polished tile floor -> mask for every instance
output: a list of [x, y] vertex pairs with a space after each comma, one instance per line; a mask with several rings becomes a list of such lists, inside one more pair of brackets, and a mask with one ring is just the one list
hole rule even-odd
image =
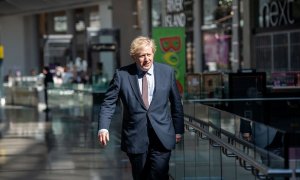
[[74, 105], [66, 107], [53, 106], [49, 112], [39, 111], [34, 107], [5, 106], [1, 108], [0, 130], [1, 134], [0, 143], [0, 179], [3, 180], [97, 180], [131, 180], [130, 165], [125, 154], [121, 152], [119, 144], [120, 140], [118, 131], [120, 122], [112, 123], [111, 141], [106, 148], [102, 148], [98, 143], [97, 138], [97, 124], [92, 115], [93, 108], [84, 105]]
[[[126, 154], [120, 150], [120, 134], [121, 124], [120, 119], [121, 109], [117, 108], [114, 119], [111, 124], [110, 133], [111, 137], [108, 145], [105, 149], [99, 145], [97, 138], [97, 112], [99, 106], [92, 103], [94, 101], [91, 96], [82, 94], [80, 96], [68, 95], [58, 96], [57, 94], [49, 97], [50, 112], [41, 111], [36, 107], [12, 106], [4, 106], [0, 107], [0, 180], [132, 180], [131, 168]], [[236, 161], [225, 157], [222, 161], [220, 161], [220, 150], [211, 149], [207, 140], [200, 139], [192, 133], [187, 132], [183, 143], [177, 145], [176, 149], [172, 154], [170, 165], [170, 173], [173, 179], [179, 180], [232, 179], [256, 179], [249, 172], [236, 165]], [[222, 162], [223, 169], [220, 168], [220, 162]]]

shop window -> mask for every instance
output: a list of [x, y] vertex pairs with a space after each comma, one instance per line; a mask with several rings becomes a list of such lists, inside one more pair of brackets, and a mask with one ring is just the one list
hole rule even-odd
[[272, 53], [271, 40], [271, 36], [267, 35], [263, 35], [265, 36], [257, 36], [259, 37], [255, 38], [255, 42], [256, 60], [256, 67], [257, 71], [271, 71], [272, 63], [271, 64], [272, 58]]
[[291, 34], [291, 39], [290, 37], [291, 41], [291, 70], [293, 71], [297, 71], [295, 70], [299, 71], [300, 69], [300, 56], [299, 52], [300, 46], [300, 32], [294, 32], [292, 33]]
[[[193, 13], [193, 8], [195, 0], [151, 0], [151, 7], [152, 7], [151, 11], [152, 27], [181, 27], [185, 28], [185, 32], [186, 38], [185, 37], [186, 47], [186, 65], [187, 63], [186, 70], [188, 72], [193, 72], [194, 64], [194, 50], [193, 27], [194, 20]], [[137, 0], [138, 3], [141, 0]]]
[[99, 28], [100, 28], [100, 18], [98, 10], [93, 10], [92, 12], [91, 10], [89, 17], [90, 23], [90, 27]]
[[203, 3], [204, 10], [203, 8], [204, 16], [204, 24], [212, 24], [221, 21], [223, 21], [232, 16], [232, 0], [217, 0], [219, 1], [204, 0], [204, 5]]
[[288, 34], [284, 33], [286, 34], [277, 34], [273, 36], [274, 46], [274, 70], [277, 71], [283, 71], [288, 69]]
[[202, 27], [203, 33], [203, 46], [204, 58], [203, 56], [204, 65], [203, 70], [210, 71], [220, 71], [218, 70], [225, 71], [231, 69], [230, 59], [232, 54], [231, 46], [232, 36], [232, 0], [217, 0], [219, 1], [203, 0], [203, 23]]
[[297, 71], [300, 71], [300, 57], [299, 53], [300, 43], [300, 31], [294, 31], [290, 32], [272, 33], [261, 35], [257, 35], [255, 38], [255, 61], [256, 63], [255, 68], [260, 71], [265, 71], [270, 73], [273, 72]]
[[76, 32], [83, 32], [85, 30], [85, 26], [87, 25], [85, 25], [84, 16], [84, 10], [82, 9], [76, 9], [75, 12], [75, 28]]
[[59, 33], [62, 32], [67, 32], [67, 18], [66, 14], [62, 13], [57, 13], [59, 14], [55, 14], [54, 17], [54, 31]]
[[158, 27], [162, 25], [162, 7], [161, 9], [162, 5], [162, 1], [160, 0], [152, 0], [152, 27]]
[[211, 71], [215, 71], [223, 69], [228, 69], [229, 62], [230, 44], [231, 39], [229, 35], [222, 34], [215, 32], [205, 32], [204, 35], [204, 58], [206, 67], [205, 70]]

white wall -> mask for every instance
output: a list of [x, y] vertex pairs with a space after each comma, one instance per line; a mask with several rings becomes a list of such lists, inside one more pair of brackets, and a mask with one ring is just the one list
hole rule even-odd
[[101, 28], [112, 28], [112, 11], [111, 6], [112, 8], [112, 2], [111, 4], [110, 0], [102, 0], [100, 4], [99, 3], [99, 8], [100, 18]]
[[129, 55], [129, 48], [132, 40], [137, 36], [142, 34], [140, 28], [134, 28], [134, 25], [136, 25], [136, 19], [132, 12], [136, 11], [136, 1], [131, 0], [129, 1], [112, 0], [113, 10], [113, 27], [116, 28], [120, 29], [120, 48], [121, 46], [120, 52], [121, 66], [127, 65], [133, 63], [132, 59]]
[[39, 53], [40, 54], [38, 47], [39, 49], [39, 44], [40, 39], [38, 39], [38, 33], [37, 16], [33, 15], [31, 15], [24, 17], [25, 24], [24, 22], [25, 28], [25, 37], [24, 41], [25, 51], [25, 62], [24, 73], [27, 74], [33, 69], [37, 71], [36, 72], [40, 73], [42, 69], [42, 67], [40, 67], [40, 65], [43, 60], [44, 59], [40, 59]]
[[14, 73], [17, 70], [21, 70], [22, 73], [24, 73], [25, 57], [25, 48], [24, 44], [25, 40], [24, 27], [24, 20], [22, 16], [8, 16], [10, 17], [6, 17], [0, 18], [0, 29], [1, 37], [0, 41], [4, 46], [4, 60], [2, 65], [3, 75], [7, 74], [8, 71], [12, 69]]
[[[99, 4], [100, 22], [101, 29], [103, 29], [107, 28], [110, 29], [112, 28], [112, 12], [111, 7], [112, 5], [110, 1], [108, 0], [104, 0]], [[103, 64], [103, 71], [109, 80], [112, 79], [113, 75], [115, 71], [115, 61], [114, 57], [113, 52], [99, 52], [100, 60]], [[105, 37], [105, 36], [100, 38], [100, 42], [103, 43], [109, 43], [113, 42], [113, 39], [110, 37]]]
[[0, 18], [0, 41], [4, 46], [4, 51], [5, 55], [2, 67], [2, 76], [6, 75], [10, 69], [14, 72], [19, 69], [23, 75], [29, 75], [31, 69], [39, 70], [38, 51], [38, 42], [37, 37], [36, 22], [33, 16], [7, 16]]

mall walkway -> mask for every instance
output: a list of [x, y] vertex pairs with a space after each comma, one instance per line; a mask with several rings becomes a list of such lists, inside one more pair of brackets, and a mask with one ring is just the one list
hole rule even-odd
[[[5, 106], [0, 108], [0, 130], [1, 134], [0, 143], [0, 180], [131, 180], [131, 171], [130, 164], [125, 153], [121, 152], [120, 147], [120, 108], [117, 109], [110, 131], [111, 137], [109, 144], [106, 148], [102, 148], [98, 143], [97, 136], [97, 126], [96, 117], [98, 106], [93, 104], [92, 98], [83, 94], [75, 97], [66, 93], [64, 96], [50, 96], [49, 101], [51, 110], [48, 112], [39, 111], [36, 107], [12, 106]], [[236, 165], [236, 160], [233, 158], [224, 157], [220, 160], [221, 151], [210, 146], [208, 140], [196, 138], [194, 131], [186, 131], [184, 142], [178, 145], [173, 154], [170, 164], [170, 173], [173, 179], [180, 180], [243, 179], [255, 179], [255, 177], [248, 171]], [[223, 164], [223, 170], [220, 169], [220, 162]]]
[[68, 104], [65, 100], [65, 104], [60, 101], [62, 106], [53, 106], [49, 113], [38, 111], [37, 108], [13, 106], [9, 106], [1, 107], [0, 130], [1, 134], [0, 143], [0, 179], [3, 180], [131, 180], [130, 166], [126, 156], [120, 150], [120, 139], [118, 131], [120, 123], [116, 121], [112, 125], [111, 140], [107, 148], [101, 148], [97, 140], [97, 123], [91, 119], [92, 108], [88, 107], [83, 104]]

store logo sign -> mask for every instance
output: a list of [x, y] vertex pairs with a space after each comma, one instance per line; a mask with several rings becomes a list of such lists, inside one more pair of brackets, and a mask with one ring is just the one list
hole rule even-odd
[[296, 22], [295, 21], [291, 15], [291, 8], [294, 1], [294, 0], [276, 0], [269, 3], [265, 3], [262, 7], [260, 11], [260, 27], [276, 27], [281, 26], [294, 24]]
[[186, 16], [183, 10], [184, 10], [183, 4], [183, 0], [167, 0], [166, 8], [165, 25], [165, 26], [170, 27], [185, 27], [186, 21]]

